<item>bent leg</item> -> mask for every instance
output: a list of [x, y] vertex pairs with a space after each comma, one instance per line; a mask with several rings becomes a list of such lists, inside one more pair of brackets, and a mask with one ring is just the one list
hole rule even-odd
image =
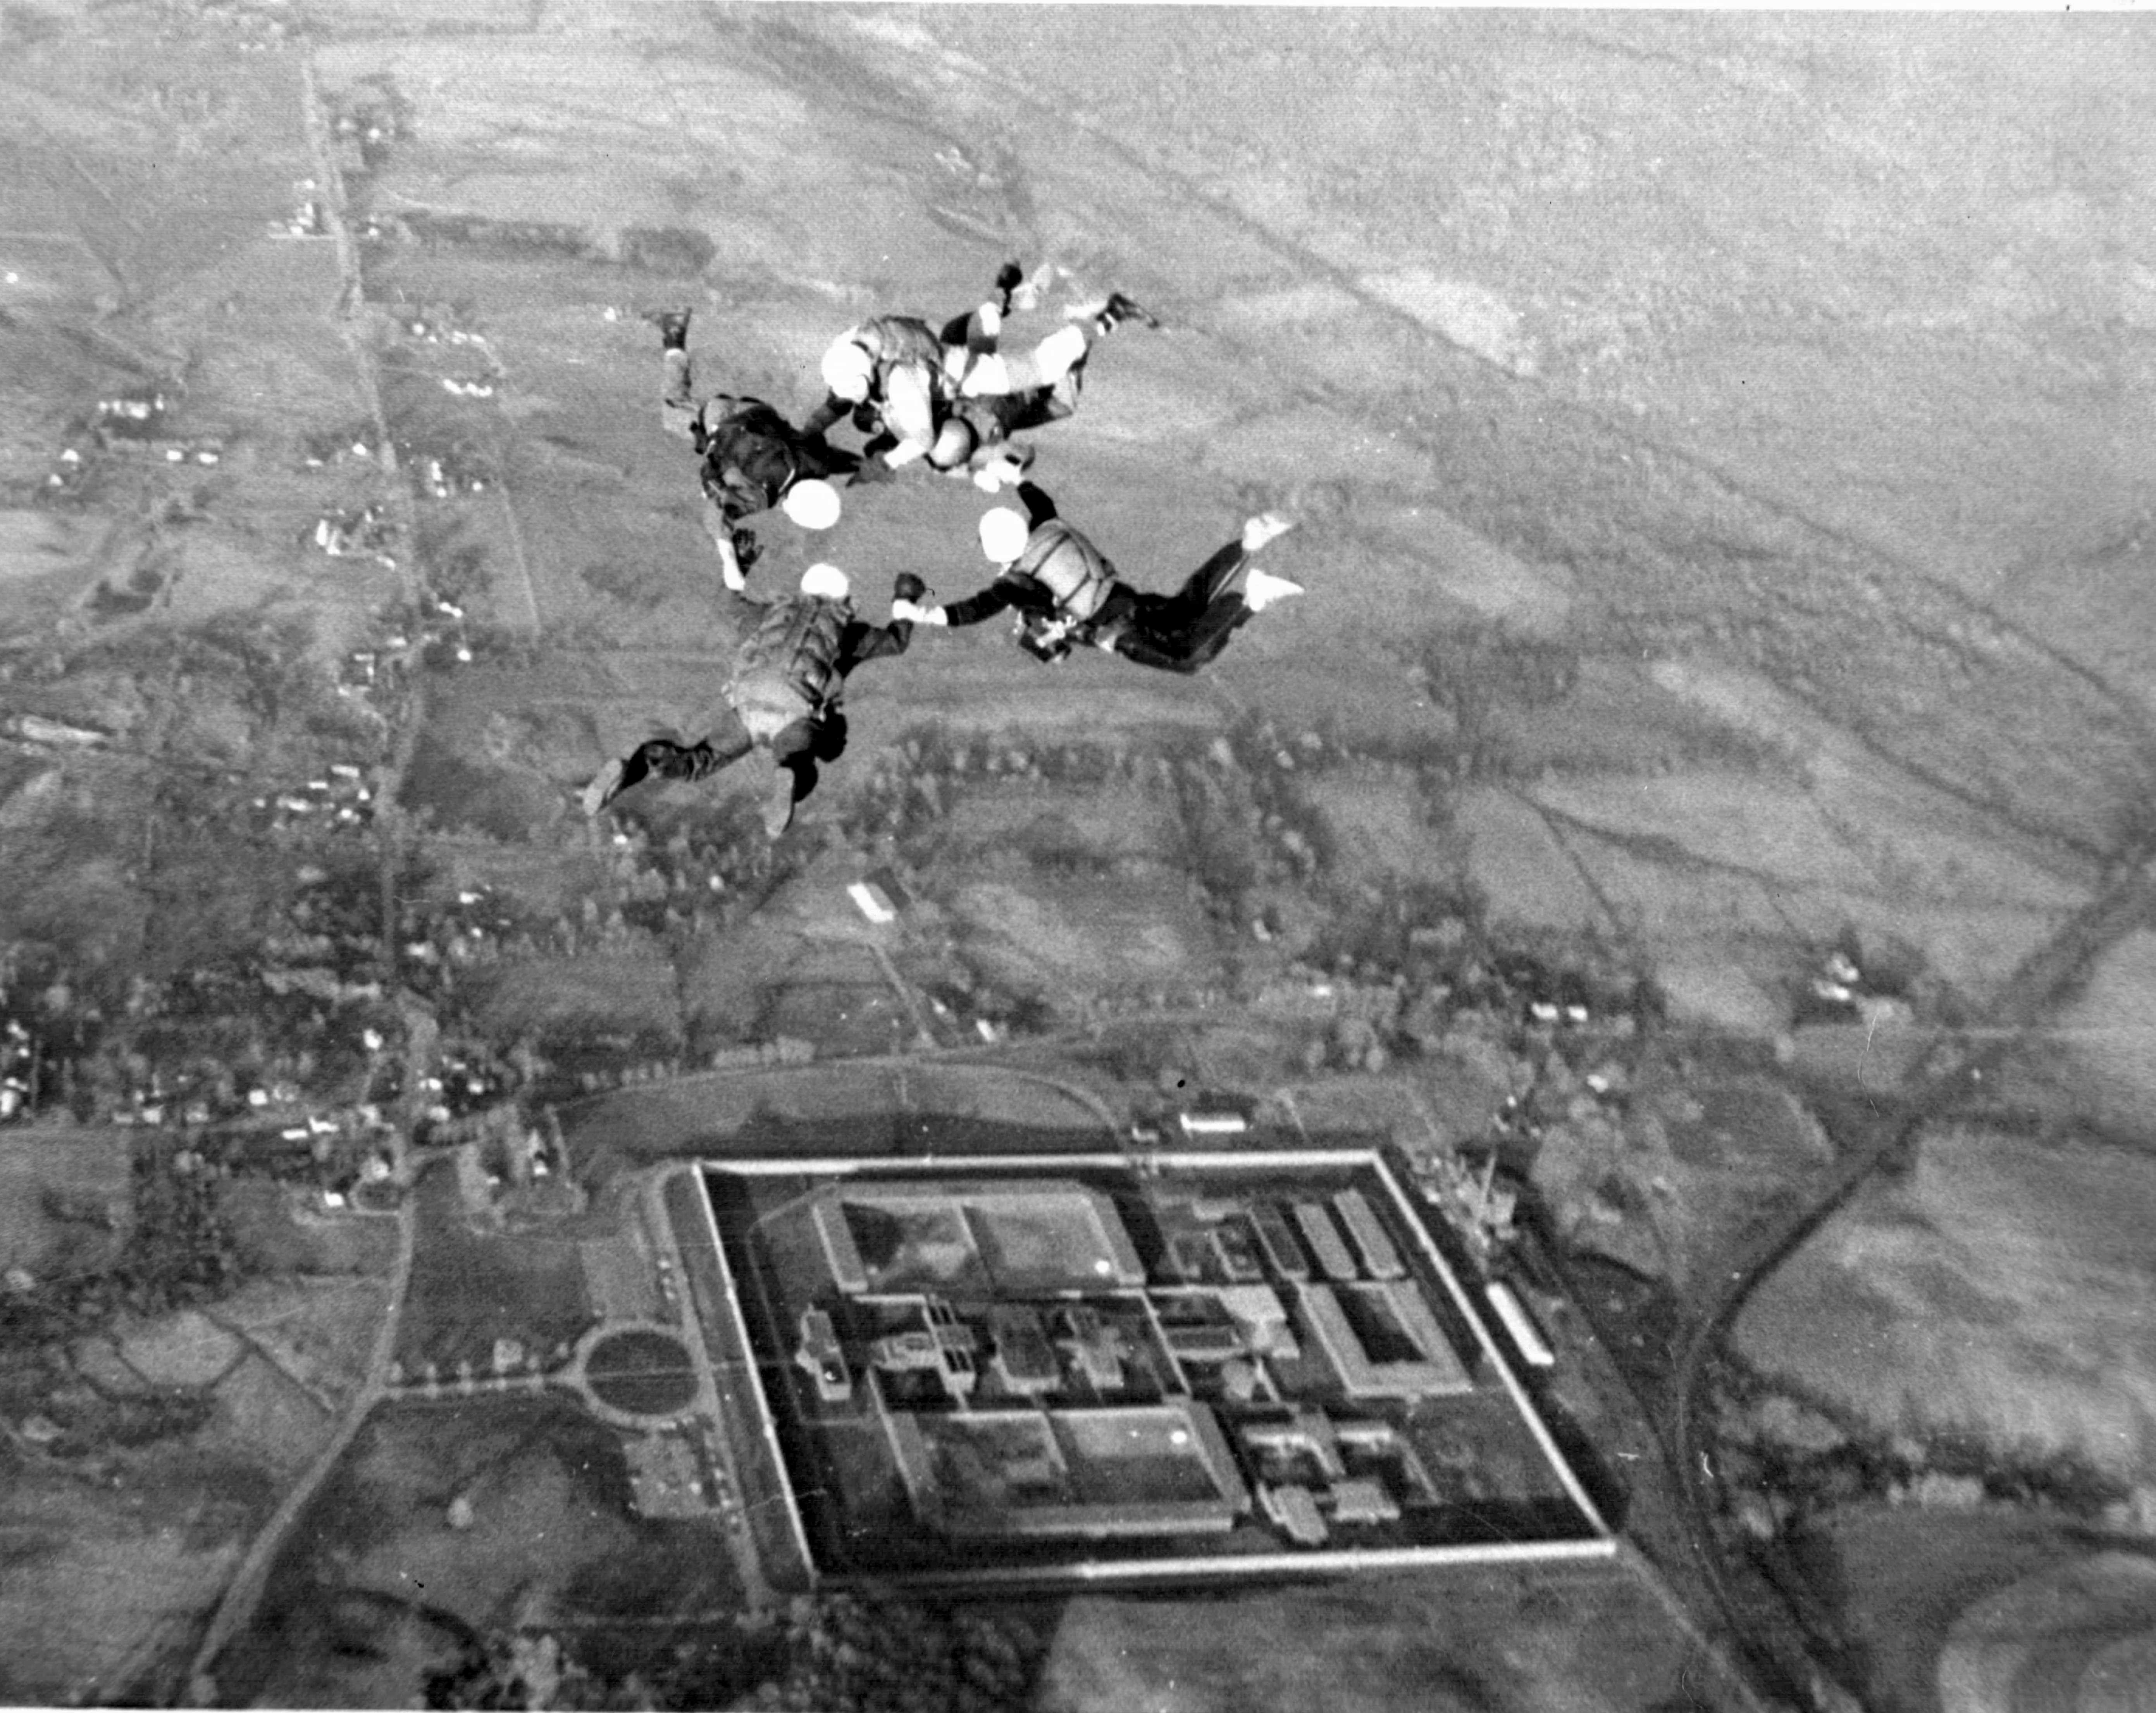
[[593, 815], [631, 790], [651, 782], [667, 780], [693, 782], [707, 778], [739, 758], [751, 746], [745, 733], [737, 733], [716, 742], [708, 739], [690, 746], [663, 737], [647, 740], [626, 756], [608, 765], [585, 789], [582, 801], [586, 813]]
[[1194, 672], [1212, 663], [1222, 652], [1235, 632], [1254, 615], [1240, 594], [1229, 593], [1216, 598], [1184, 638], [1187, 663], [1183, 670]]
[[1155, 597], [1156, 625], [1182, 627], [1197, 623], [1247, 565], [1250, 556], [1239, 540], [1227, 543], [1199, 567], [1173, 597]]
[[984, 356], [976, 360], [960, 389], [963, 396], [1025, 393], [1055, 387], [1085, 362], [1090, 346], [1089, 335], [1085, 326], [1075, 323], [1060, 329], [1040, 341], [1031, 351], [1016, 356]]
[[1119, 654], [1137, 664], [1185, 674], [1193, 674], [1218, 658], [1235, 631], [1253, 615], [1240, 593], [1218, 593], [1194, 612], [1187, 604], [1203, 577], [1216, 576], [1221, 556], [1218, 555], [1176, 596], [1140, 596], [1127, 626], [1109, 644]]
[[835, 760], [845, 745], [845, 722], [834, 710], [821, 718], [804, 717], [791, 721], [773, 736], [770, 746], [775, 768], [765, 804], [764, 823], [767, 834], [776, 839], [791, 823], [794, 808], [812, 793], [819, 780], [819, 762]]

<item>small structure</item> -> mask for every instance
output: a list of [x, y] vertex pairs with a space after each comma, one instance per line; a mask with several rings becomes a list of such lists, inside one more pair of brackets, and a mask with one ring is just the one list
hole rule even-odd
[[853, 1380], [837, 1336], [831, 1315], [823, 1309], [811, 1308], [803, 1310], [799, 1324], [799, 1342], [795, 1351], [795, 1364], [814, 1382], [819, 1398], [826, 1403], [846, 1403], [853, 1396]]
[[1534, 1367], [1545, 1368], [1555, 1366], [1556, 1357], [1544, 1337], [1510, 1285], [1501, 1280], [1492, 1280], [1485, 1287], [1485, 1295], [1524, 1361]]
[[896, 920], [898, 912], [887, 894], [872, 881], [864, 880], [852, 883], [847, 888], [848, 894], [865, 917], [873, 925], [884, 926]]
[[1028, 1397], [1050, 1394], [1060, 1389], [1063, 1380], [1056, 1351], [1047, 1337], [1040, 1311], [1029, 1305], [1001, 1305], [991, 1311], [988, 1325], [993, 1347], [992, 1369], [999, 1384], [1008, 1391]]
[[1299, 1483], [1287, 1483], [1278, 1485], [1260, 1485], [1257, 1491], [1260, 1507], [1264, 1515], [1296, 1544], [1306, 1546], [1322, 1546], [1328, 1537], [1329, 1529], [1310, 1488]]
[[1249, 1350], [1257, 1355], [1292, 1360], [1300, 1356], [1300, 1346], [1291, 1329], [1287, 1311], [1276, 1291], [1265, 1285], [1235, 1285], [1219, 1289], [1211, 1294], [1240, 1331]]
[[1124, 1340], [1119, 1330], [1096, 1309], [1080, 1304], [1057, 1312], [1062, 1327], [1055, 1343], [1079, 1376], [1097, 1392], [1105, 1393], [1121, 1390], [1126, 1383]]
[[1401, 1514], [1399, 1505], [1381, 1481], [1371, 1477], [1353, 1477], [1336, 1482], [1327, 1492], [1335, 1525], [1373, 1524], [1397, 1521]]
[[919, 1305], [923, 1326], [882, 1336], [869, 1346], [870, 1362], [877, 1368], [893, 1372], [929, 1372], [936, 1375], [946, 1392], [954, 1401], [970, 1398], [979, 1381], [976, 1357], [979, 1342], [976, 1329], [961, 1320], [947, 1302], [925, 1298]]

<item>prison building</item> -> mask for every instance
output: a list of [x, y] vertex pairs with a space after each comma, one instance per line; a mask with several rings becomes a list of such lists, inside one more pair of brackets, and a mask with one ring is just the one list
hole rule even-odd
[[824, 1403], [842, 1403], [851, 1401], [853, 1382], [829, 1312], [813, 1307], [803, 1310], [799, 1323], [799, 1339], [794, 1362], [814, 1382], [819, 1397]]
[[1386, 1398], [1413, 1399], [1471, 1391], [1472, 1384], [1433, 1313], [1411, 1283], [1388, 1281], [1341, 1286], [1314, 1284], [1298, 1287], [1300, 1305], [1316, 1346], [1346, 1395], [1353, 1399]]
[[1290, 1223], [1276, 1205], [1262, 1202], [1251, 1208], [1251, 1221], [1264, 1259], [1277, 1276], [1292, 1281], [1306, 1280], [1310, 1276], [1310, 1266]]
[[1341, 1238], [1332, 1218], [1322, 1203], [1301, 1201], [1294, 1206], [1295, 1218], [1321, 1277], [1337, 1281], [1351, 1281], [1359, 1277], [1357, 1264]]
[[991, 1369], [1000, 1385], [1014, 1393], [1031, 1397], [1055, 1392], [1062, 1384], [1061, 1367], [1055, 1348], [1046, 1336], [1039, 1310], [1026, 1305], [999, 1305], [989, 1310], [988, 1325], [993, 1346]]
[[1502, 1280], [1493, 1280], [1486, 1286], [1485, 1294], [1523, 1359], [1532, 1367], [1546, 1368], [1555, 1365], [1556, 1358], [1545, 1338], [1512, 1288]]
[[1404, 1278], [1407, 1272], [1391, 1239], [1362, 1191], [1350, 1187], [1334, 1195], [1332, 1203], [1368, 1276], [1383, 1281]]
[[916, 1516], [927, 1527], [956, 1539], [999, 1536], [1105, 1538], [1224, 1532], [1250, 1511], [1251, 1496], [1214, 1416], [1203, 1404], [1178, 1399], [1152, 1407], [922, 1413], [892, 1412], [886, 1418], [886, 1438]]

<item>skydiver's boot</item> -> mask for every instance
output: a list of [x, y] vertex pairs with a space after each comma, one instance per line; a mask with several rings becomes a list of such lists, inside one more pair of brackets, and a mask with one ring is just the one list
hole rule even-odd
[[1158, 330], [1161, 325], [1158, 318], [1142, 306], [1120, 291], [1113, 291], [1094, 318], [1097, 331], [1103, 335], [1112, 332], [1122, 321], [1132, 320], [1148, 328]]
[[1252, 613], [1260, 613], [1281, 600], [1301, 595], [1305, 592], [1303, 587], [1289, 580], [1273, 576], [1254, 567], [1248, 571], [1242, 593], [1244, 602]]

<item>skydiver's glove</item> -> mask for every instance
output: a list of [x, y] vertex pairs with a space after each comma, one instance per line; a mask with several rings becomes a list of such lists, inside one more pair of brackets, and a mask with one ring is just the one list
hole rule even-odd
[[1059, 664], [1072, 653], [1071, 633], [1074, 628], [1070, 621], [1061, 619], [1045, 621], [1022, 613], [1014, 630], [1020, 646], [1036, 659], [1048, 664]]
[[905, 571], [896, 575], [894, 582], [893, 600], [911, 603], [919, 601], [929, 592], [927, 587], [919, 575]]
[[1015, 486], [1024, 479], [1025, 466], [1009, 453], [1003, 452], [972, 473], [971, 480], [983, 493], [996, 494], [1007, 486]]
[[995, 289], [1006, 299], [1024, 281], [1024, 276], [1021, 265], [1014, 260], [1002, 265], [995, 278]]
[[848, 480], [848, 486], [891, 482], [896, 479], [896, 472], [880, 458], [869, 458], [863, 460], [860, 465]]

